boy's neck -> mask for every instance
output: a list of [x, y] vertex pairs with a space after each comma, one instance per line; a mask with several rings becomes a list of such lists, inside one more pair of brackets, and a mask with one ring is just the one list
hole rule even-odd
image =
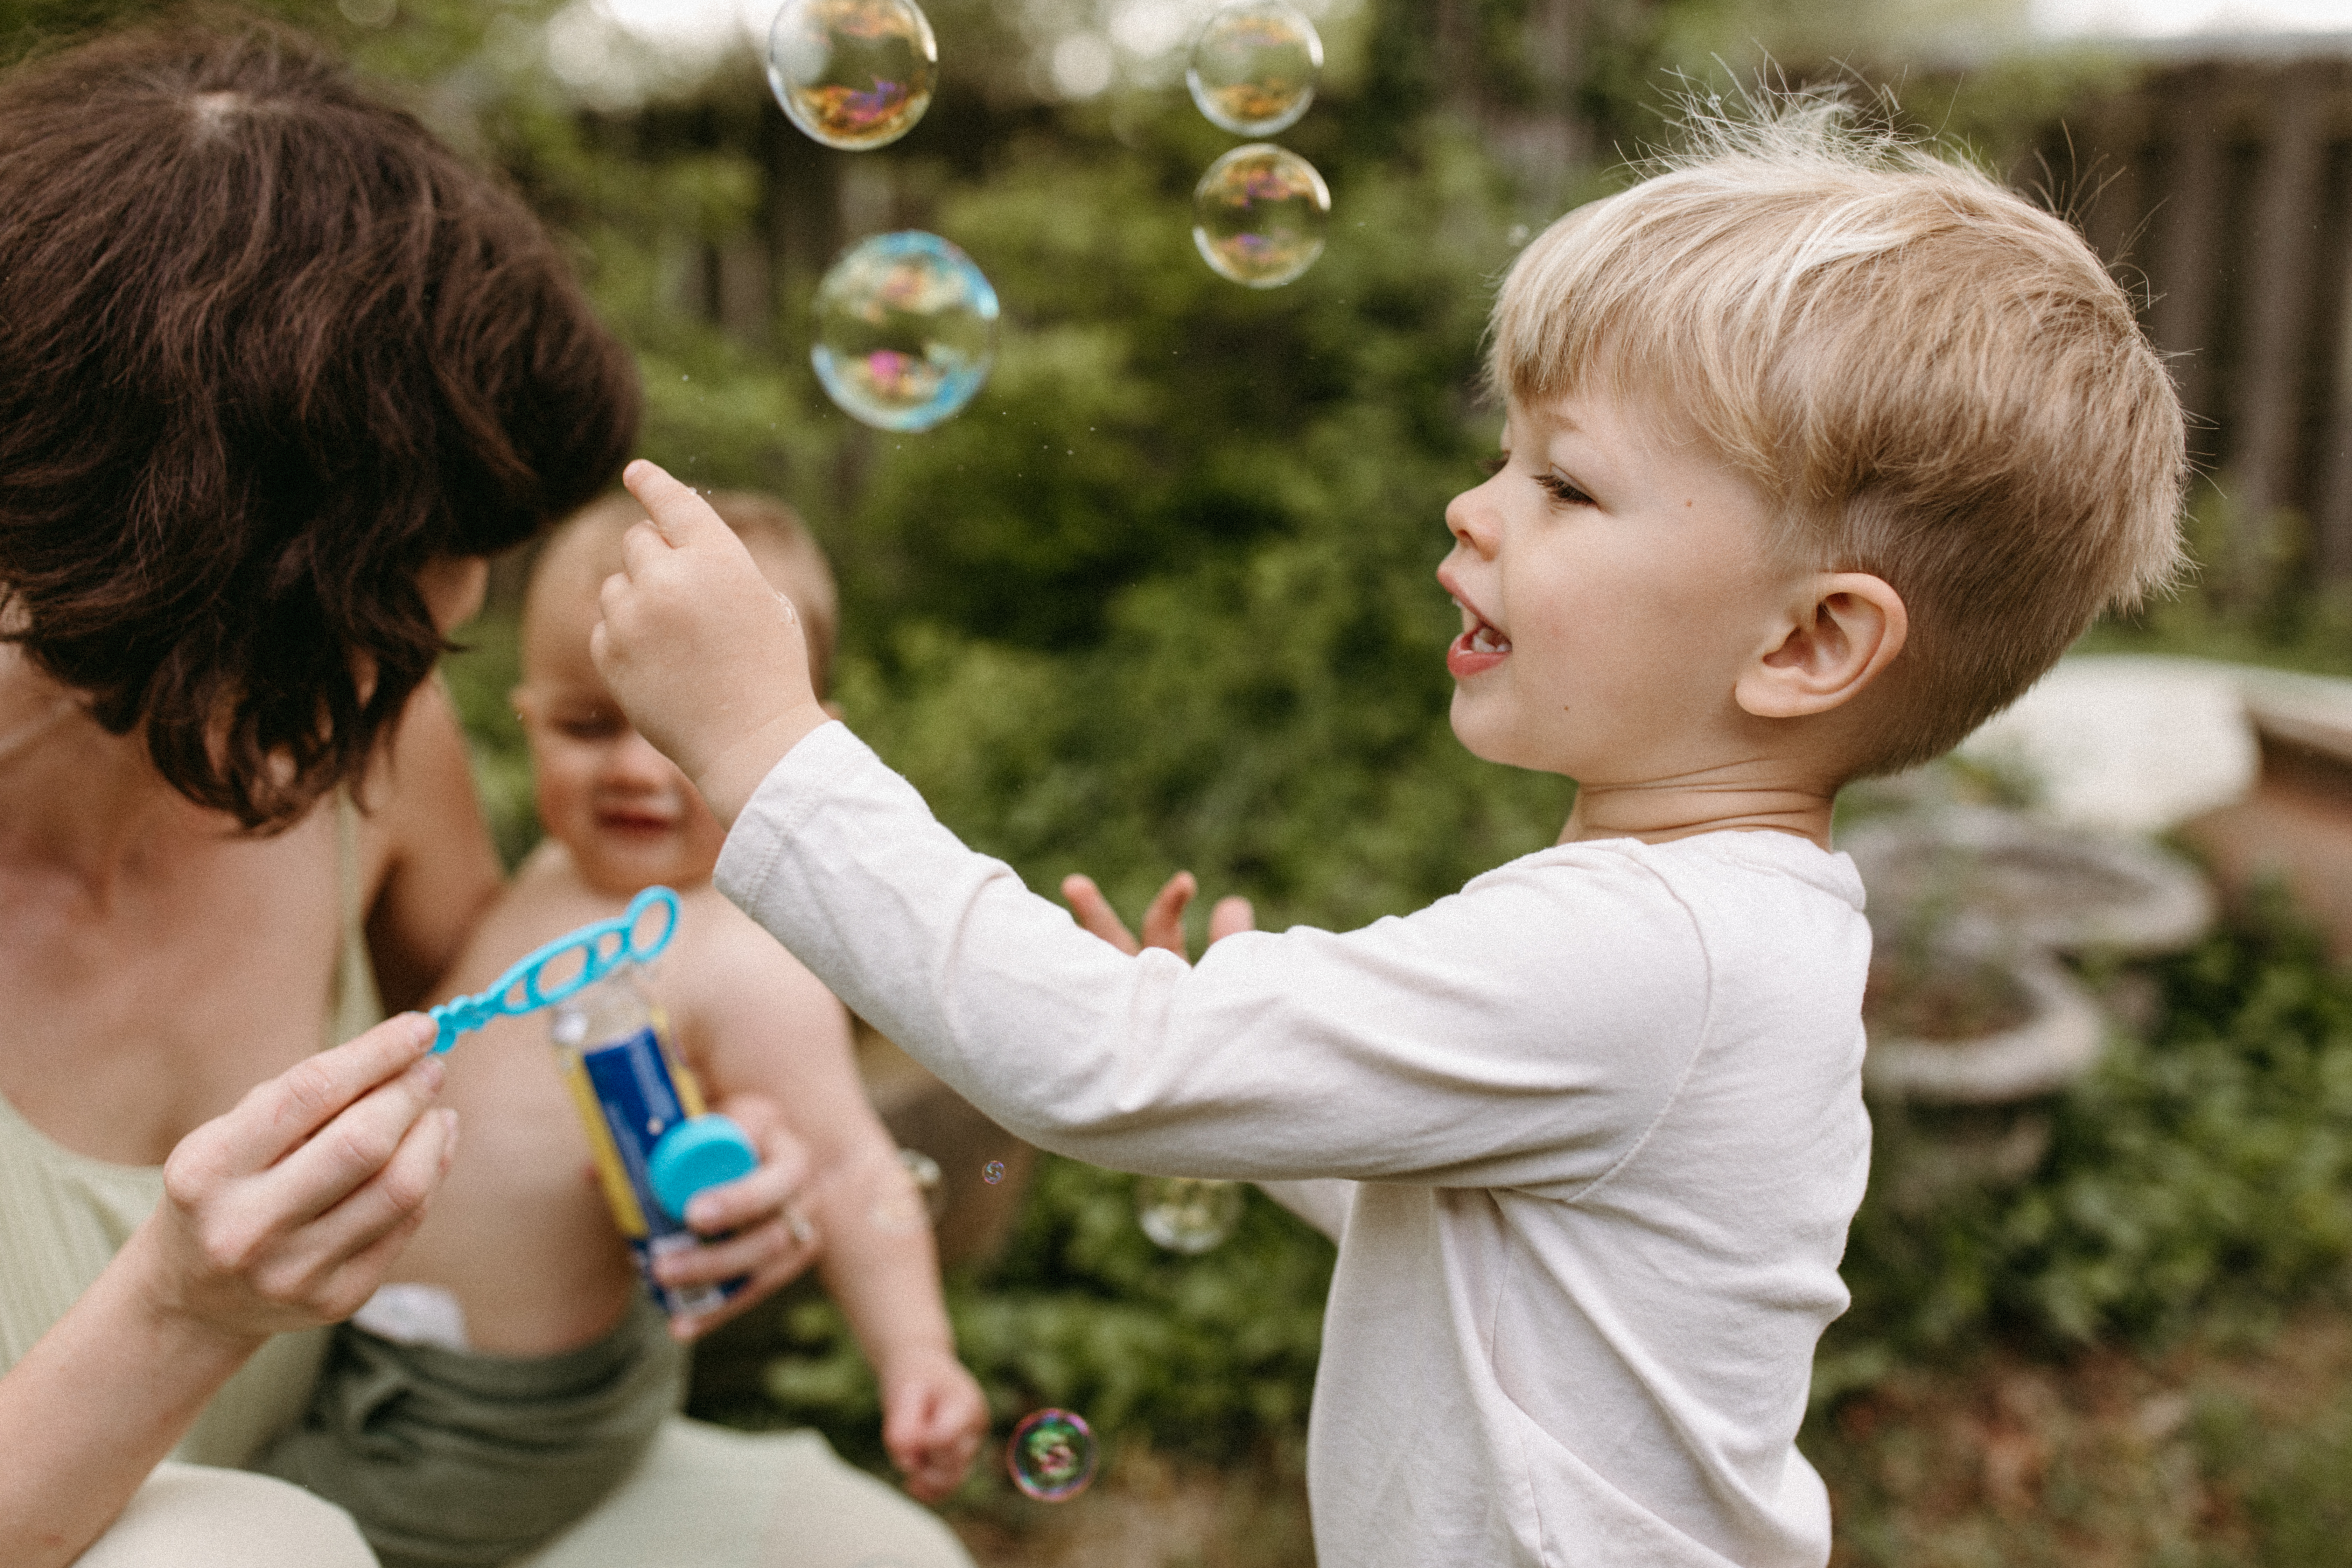
[[1558, 843], [1630, 837], [1654, 845], [1718, 831], [1772, 831], [1795, 835], [1828, 850], [1834, 794], [1801, 787], [1761, 788], [1749, 784], [1722, 787], [1677, 779], [1652, 784], [1583, 786], [1580, 790]]

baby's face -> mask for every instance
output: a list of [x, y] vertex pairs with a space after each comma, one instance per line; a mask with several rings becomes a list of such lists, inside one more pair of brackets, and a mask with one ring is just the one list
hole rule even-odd
[[1743, 729], [1733, 689], [1739, 668], [1771, 642], [1772, 611], [1784, 608], [1798, 574], [1769, 548], [1769, 506], [1761, 491], [1695, 440], [1682, 438], [1642, 405], [1582, 395], [1509, 410], [1500, 466], [1486, 482], [1455, 498], [1445, 513], [1454, 543], [1437, 577], [1463, 611], [1463, 633], [1446, 652], [1456, 687], [1450, 715], [1456, 734], [1472, 752], [1491, 761], [1565, 774], [1588, 786], [1691, 778], [1725, 764]]
[[532, 753], [536, 805], [545, 833], [567, 847], [583, 879], [603, 891], [622, 896], [656, 883], [688, 888], [709, 878], [724, 839], [724, 830], [683, 773], [632, 728], [595, 670], [589, 653], [589, 635], [596, 620], [593, 601], [536, 603], [523, 649], [523, 681], [514, 695]]

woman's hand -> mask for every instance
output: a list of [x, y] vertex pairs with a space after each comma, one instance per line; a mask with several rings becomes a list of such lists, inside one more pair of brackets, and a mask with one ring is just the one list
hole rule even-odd
[[881, 1379], [884, 1444], [894, 1464], [904, 1473], [908, 1492], [928, 1504], [941, 1501], [961, 1485], [988, 1428], [988, 1408], [978, 1383], [948, 1348], [926, 1348], [904, 1352], [893, 1359]]
[[[1079, 873], [1065, 878], [1062, 892], [1082, 927], [1132, 956], [1146, 946], [1164, 949], [1190, 961], [1182, 928], [1182, 913], [1197, 892], [1197, 882], [1189, 871], [1179, 871], [1167, 881], [1146, 910], [1140, 944], [1120, 920], [1092, 879]], [[1255, 929], [1254, 910], [1246, 897], [1229, 896], [1217, 901], [1211, 912], [1208, 932], [1209, 946], [1235, 932]]]
[[428, 1054], [436, 1027], [420, 1014], [399, 1016], [254, 1088], [228, 1112], [194, 1129], [173, 1150], [164, 1165], [164, 1197], [136, 1239], [152, 1303], [162, 1313], [229, 1342], [258, 1342], [275, 1332], [342, 1320], [364, 1303], [416, 1227], [456, 1150], [456, 1112], [432, 1107], [445, 1075], [440, 1058]]
[[706, 1244], [657, 1259], [654, 1269], [665, 1286], [710, 1285], [746, 1276], [749, 1281], [723, 1307], [703, 1315], [673, 1319], [672, 1331], [680, 1341], [692, 1341], [759, 1303], [806, 1269], [822, 1252], [821, 1237], [803, 1201], [811, 1166], [804, 1146], [788, 1128], [775, 1101], [762, 1095], [739, 1092], [715, 1108], [737, 1121], [761, 1153], [761, 1164], [747, 1175], [698, 1194], [688, 1205], [686, 1219]]

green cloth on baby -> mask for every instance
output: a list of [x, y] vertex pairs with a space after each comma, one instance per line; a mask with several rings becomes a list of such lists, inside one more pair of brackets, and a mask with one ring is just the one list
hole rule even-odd
[[349, 1510], [386, 1568], [494, 1568], [549, 1541], [587, 1512], [627, 1477], [682, 1397], [685, 1360], [659, 1310], [639, 1295], [616, 1330], [593, 1344], [551, 1357], [509, 1358], [391, 1341], [345, 1323], [338, 1330], [306, 1417], [265, 1451], [252, 1468], [299, 1485]]

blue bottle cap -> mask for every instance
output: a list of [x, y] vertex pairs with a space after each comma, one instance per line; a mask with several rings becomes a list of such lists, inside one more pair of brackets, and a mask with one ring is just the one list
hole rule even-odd
[[657, 1202], [675, 1222], [685, 1224], [685, 1210], [693, 1197], [706, 1188], [730, 1182], [751, 1173], [759, 1163], [758, 1152], [740, 1126], [725, 1116], [713, 1113], [688, 1119], [665, 1132], [656, 1143], [647, 1163], [648, 1180]]

